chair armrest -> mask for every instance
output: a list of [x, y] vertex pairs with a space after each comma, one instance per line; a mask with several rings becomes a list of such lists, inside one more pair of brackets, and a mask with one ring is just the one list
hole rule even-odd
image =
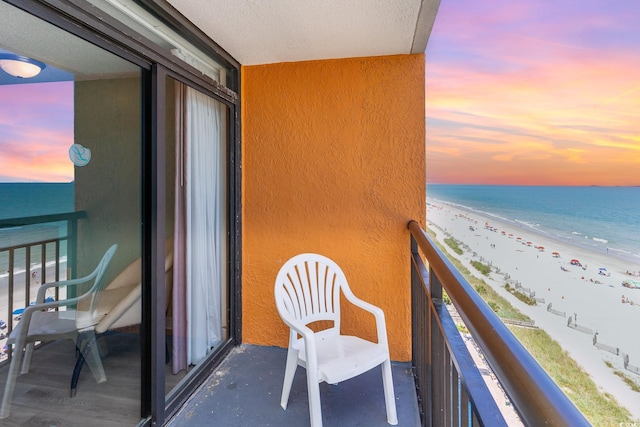
[[76, 304], [82, 298], [78, 297], [74, 297], [74, 298], [62, 300], [53, 301], [49, 302], [37, 303], [26, 307], [22, 315], [22, 321], [24, 321], [25, 317], [29, 316], [33, 313], [39, 311], [44, 311], [49, 310], [54, 308], [65, 307]]
[[303, 339], [310, 339], [314, 337], [315, 332], [305, 325], [299, 324], [292, 322], [287, 319], [283, 318], [283, 321], [290, 327], [291, 331], [301, 335]]
[[34, 313], [51, 309], [72, 305], [78, 302], [79, 298], [71, 298], [73, 299], [62, 300], [43, 303], [38, 303], [31, 305], [27, 306], [22, 313], [22, 317], [20, 321], [21, 326], [20, 329], [21, 340], [24, 340], [24, 338], [28, 333], [30, 327], [31, 319]]
[[342, 287], [342, 290], [345, 297], [350, 303], [374, 315], [378, 340], [378, 344], [384, 344], [384, 346], [388, 348], [388, 344], [385, 317], [382, 309], [355, 296], [349, 287]]
[[381, 316], [383, 322], [384, 320], [384, 313], [381, 308], [378, 307], [359, 298], [352, 292], [350, 288], [343, 286], [341, 289], [346, 299], [351, 303], [361, 308], [362, 309], [371, 313], [378, 318], [378, 316]]
[[290, 342], [289, 346], [291, 347], [296, 340], [297, 342], [297, 334], [301, 335], [304, 343], [304, 349], [306, 357], [307, 368], [308, 372], [316, 372], [318, 367], [318, 360], [315, 337], [315, 332], [305, 325], [295, 324], [283, 319], [290, 328], [291, 331], [290, 336]]
[[73, 279], [63, 281], [44, 283], [38, 288], [38, 292], [36, 302], [38, 304], [44, 303], [45, 296], [48, 289], [53, 288], [61, 288], [75, 286], [79, 284], [86, 283], [90, 281], [93, 277], [85, 277], [81, 278]]
[[92, 277], [83, 277], [85, 278], [74, 279], [63, 281], [46, 283], [41, 285], [38, 290], [38, 294], [36, 299], [36, 303], [28, 305], [23, 312], [21, 322], [26, 324], [24, 328], [28, 329], [33, 313], [40, 311], [46, 311], [52, 309], [74, 305], [78, 303], [82, 299], [83, 295], [63, 300], [59, 300], [48, 302], [44, 302], [46, 290], [55, 287], [59, 288], [73, 286], [88, 282]]

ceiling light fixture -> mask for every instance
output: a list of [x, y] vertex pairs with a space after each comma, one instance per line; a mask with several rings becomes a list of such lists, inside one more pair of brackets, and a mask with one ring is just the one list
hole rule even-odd
[[46, 66], [45, 64], [39, 61], [19, 55], [8, 53], [0, 53], [0, 68], [11, 75], [20, 78], [31, 78], [37, 76]]

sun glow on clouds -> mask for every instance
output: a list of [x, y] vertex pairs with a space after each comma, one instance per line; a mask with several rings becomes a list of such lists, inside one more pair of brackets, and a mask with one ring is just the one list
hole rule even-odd
[[74, 173], [73, 166], [68, 157], [68, 149], [73, 143], [73, 82], [59, 82], [55, 83], [24, 84], [0, 86], [0, 166], [0, 182], [69, 182], [73, 180]]
[[427, 176], [429, 182], [552, 185], [640, 185], [640, 28], [635, 20], [640, 14], [640, 2], [629, 0], [615, 2], [583, 1], [578, 5], [570, 1], [538, 2], [486, 1], [459, 0], [455, 2], [442, 2], [426, 53]]

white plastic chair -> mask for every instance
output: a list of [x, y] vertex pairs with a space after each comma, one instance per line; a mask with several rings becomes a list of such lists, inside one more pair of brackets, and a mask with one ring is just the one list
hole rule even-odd
[[[118, 246], [114, 245], [107, 250], [95, 270], [86, 277], [57, 282], [45, 283], [39, 288], [36, 303], [27, 307], [23, 312], [21, 321], [11, 333], [7, 341], [8, 345], [14, 345], [13, 354], [5, 387], [0, 413], [0, 418], [9, 417], [16, 381], [19, 373], [26, 374], [29, 370], [34, 343], [38, 341], [48, 341], [60, 339], [72, 339], [85, 357], [98, 383], [104, 382], [106, 378], [98, 350], [96, 346], [85, 347], [81, 342], [81, 337], [85, 336], [90, 342], [94, 337], [94, 326], [100, 320], [97, 309], [105, 272]], [[45, 302], [46, 291], [53, 287], [66, 288], [68, 292], [73, 289], [78, 296], [64, 300]], [[83, 289], [77, 285], [91, 284], [90, 289]], [[81, 309], [77, 306], [86, 303], [86, 309]], [[65, 310], [51, 311], [63, 307], [67, 308]]]
[[[311, 427], [321, 427], [322, 423], [319, 382], [335, 384], [359, 375], [381, 364], [388, 424], [397, 425], [397, 417], [384, 313], [381, 309], [356, 297], [350, 289], [344, 273], [334, 261], [319, 254], [305, 253], [293, 257], [282, 266], [275, 281], [275, 297], [277, 309], [281, 318], [290, 328], [289, 345], [281, 401], [282, 408], [286, 409], [294, 375], [298, 365], [306, 368]], [[340, 296], [341, 292], [347, 301], [375, 315], [377, 334], [377, 343], [357, 337], [340, 334]], [[319, 321], [331, 321], [334, 325], [315, 333], [308, 325]]]

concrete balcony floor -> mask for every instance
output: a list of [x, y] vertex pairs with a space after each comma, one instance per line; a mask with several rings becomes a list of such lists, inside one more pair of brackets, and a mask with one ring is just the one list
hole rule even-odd
[[[305, 426], [310, 424], [305, 369], [297, 368], [286, 412], [280, 406], [280, 401], [287, 349], [246, 345], [235, 348], [202, 386], [198, 389], [168, 424], [172, 427], [192, 426], [197, 427], [206, 425], [231, 427], [262, 426]], [[375, 368], [365, 374], [336, 385], [320, 384], [323, 421], [324, 427], [367, 426], [387, 426], [382, 381], [381, 368]], [[420, 422], [414, 381], [410, 364], [393, 362], [392, 367], [399, 426], [419, 426]]]

